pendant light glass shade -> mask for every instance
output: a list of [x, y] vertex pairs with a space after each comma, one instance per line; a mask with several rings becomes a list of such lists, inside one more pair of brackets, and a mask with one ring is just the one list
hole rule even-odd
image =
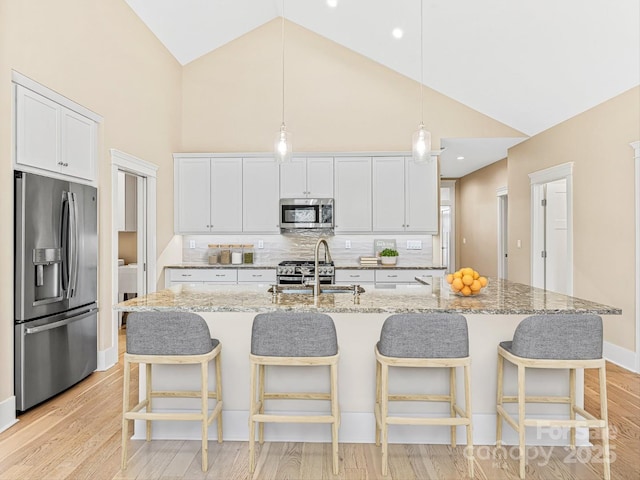
[[430, 153], [431, 149], [431, 133], [425, 129], [423, 124], [421, 123], [418, 130], [413, 134], [412, 143], [412, 157], [414, 162], [419, 163], [426, 163], [430, 161], [431, 157]]
[[286, 131], [286, 127], [283, 122], [280, 130], [276, 136], [274, 148], [275, 152], [275, 160], [281, 163], [285, 162], [290, 161], [292, 152], [292, 134]]

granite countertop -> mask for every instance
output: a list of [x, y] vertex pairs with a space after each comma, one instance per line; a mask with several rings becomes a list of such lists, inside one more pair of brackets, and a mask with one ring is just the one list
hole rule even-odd
[[602, 315], [621, 315], [621, 309], [539, 289], [526, 285], [504, 280], [490, 279], [488, 285], [478, 296], [462, 297], [453, 294], [444, 280], [436, 277], [432, 285], [417, 284], [380, 287], [367, 286], [356, 304], [352, 293], [321, 294], [317, 299], [308, 294], [278, 294], [275, 298], [268, 292], [269, 284], [249, 285], [199, 285], [195, 286], [181, 285], [120, 303], [113, 308], [119, 311], [183, 311], [206, 312], [262, 312], [283, 310], [292, 311], [310, 311], [330, 313], [396, 313], [419, 312], [449, 312], [493, 315], [508, 314], [592, 313]]
[[[270, 264], [228, 264], [224, 265], [220, 264], [184, 263], [180, 264], [174, 264], [165, 266], [165, 268], [182, 269], [230, 269], [245, 268], [268, 269], [276, 269], [276, 265]], [[430, 265], [366, 265], [355, 264], [351, 265], [336, 265], [335, 270], [350, 269], [368, 270], [371, 269], [386, 269], [409, 270], [445, 270], [446, 267]]]

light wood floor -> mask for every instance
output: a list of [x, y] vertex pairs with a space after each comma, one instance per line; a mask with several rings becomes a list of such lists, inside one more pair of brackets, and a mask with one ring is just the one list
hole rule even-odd
[[[177, 480], [214, 479], [237, 480], [251, 478], [265, 480], [379, 479], [392, 480], [460, 479], [465, 477], [465, 461], [461, 448], [453, 449], [443, 445], [390, 445], [389, 476], [381, 476], [379, 448], [372, 444], [340, 444], [340, 473], [335, 477], [331, 472], [330, 444], [300, 443], [266, 443], [258, 452], [256, 472], [252, 477], [248, 472], [248, 442], [227, 442], [220, 444], [214, 441], [209, 444], [209, 472], [205, 475], [200, 469], [199, 441], [130, 441], [130, 466], [124, 471], [120, 470], [120, 424], [123, 372], [121, 363], [107, 372], [97, 372], [75, 387], [19, 417], [19, 423], [0, 434], [0, 480], [101, 479]], [[612, 364], [608, 364], [609, 419], [612, 431], [612, 479], [640, 479], [640, 377]], [[598, 455], [598, 439], [594, 438], [595, 449], [583, 448], [574, 453], [559, 447], [553, 448], [549, 462], [542, 461], [542, 455], [550, 451], [548, 447], [528, 448], [527, 479], [588, 480], [602, 478], [602, 464], [590, 460]], [[476, 479], [518, 479], [516, 456], [492, 458], [493, 447], [476, 446]], [[586, 372], [586, 409], [598, 414], [597, 373]], [[137, 386], [137, 369], [132, 370], [132, 382]], [[137, 389], [132, 387], [132, 395], [137, 397]]]

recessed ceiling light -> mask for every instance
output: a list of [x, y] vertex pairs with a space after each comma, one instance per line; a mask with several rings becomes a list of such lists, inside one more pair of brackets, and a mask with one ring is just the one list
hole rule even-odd
[[394, 28], [392, 31], [392, 35], [397, 39], [398, 39], [402, 38], [404, 33], [402, 29], [400, 28]]
[[457, 160], [463, 160], [466, 158], [463, 156], [459, 156], [458, 155]]
[[327, 5], [332, 8], [336, 8], [338, 3], [338, 0], [327, 0]]

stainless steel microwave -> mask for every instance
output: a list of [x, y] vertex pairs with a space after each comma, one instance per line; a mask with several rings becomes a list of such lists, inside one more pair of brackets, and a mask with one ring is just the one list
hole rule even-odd
[[334, 200], [325, 198], [285, 198], [280, 200], [279, 204], [280, 214], [280, 227], [283, 230], [298, 229], [314, 229], [331, 230], [334, 226]]

